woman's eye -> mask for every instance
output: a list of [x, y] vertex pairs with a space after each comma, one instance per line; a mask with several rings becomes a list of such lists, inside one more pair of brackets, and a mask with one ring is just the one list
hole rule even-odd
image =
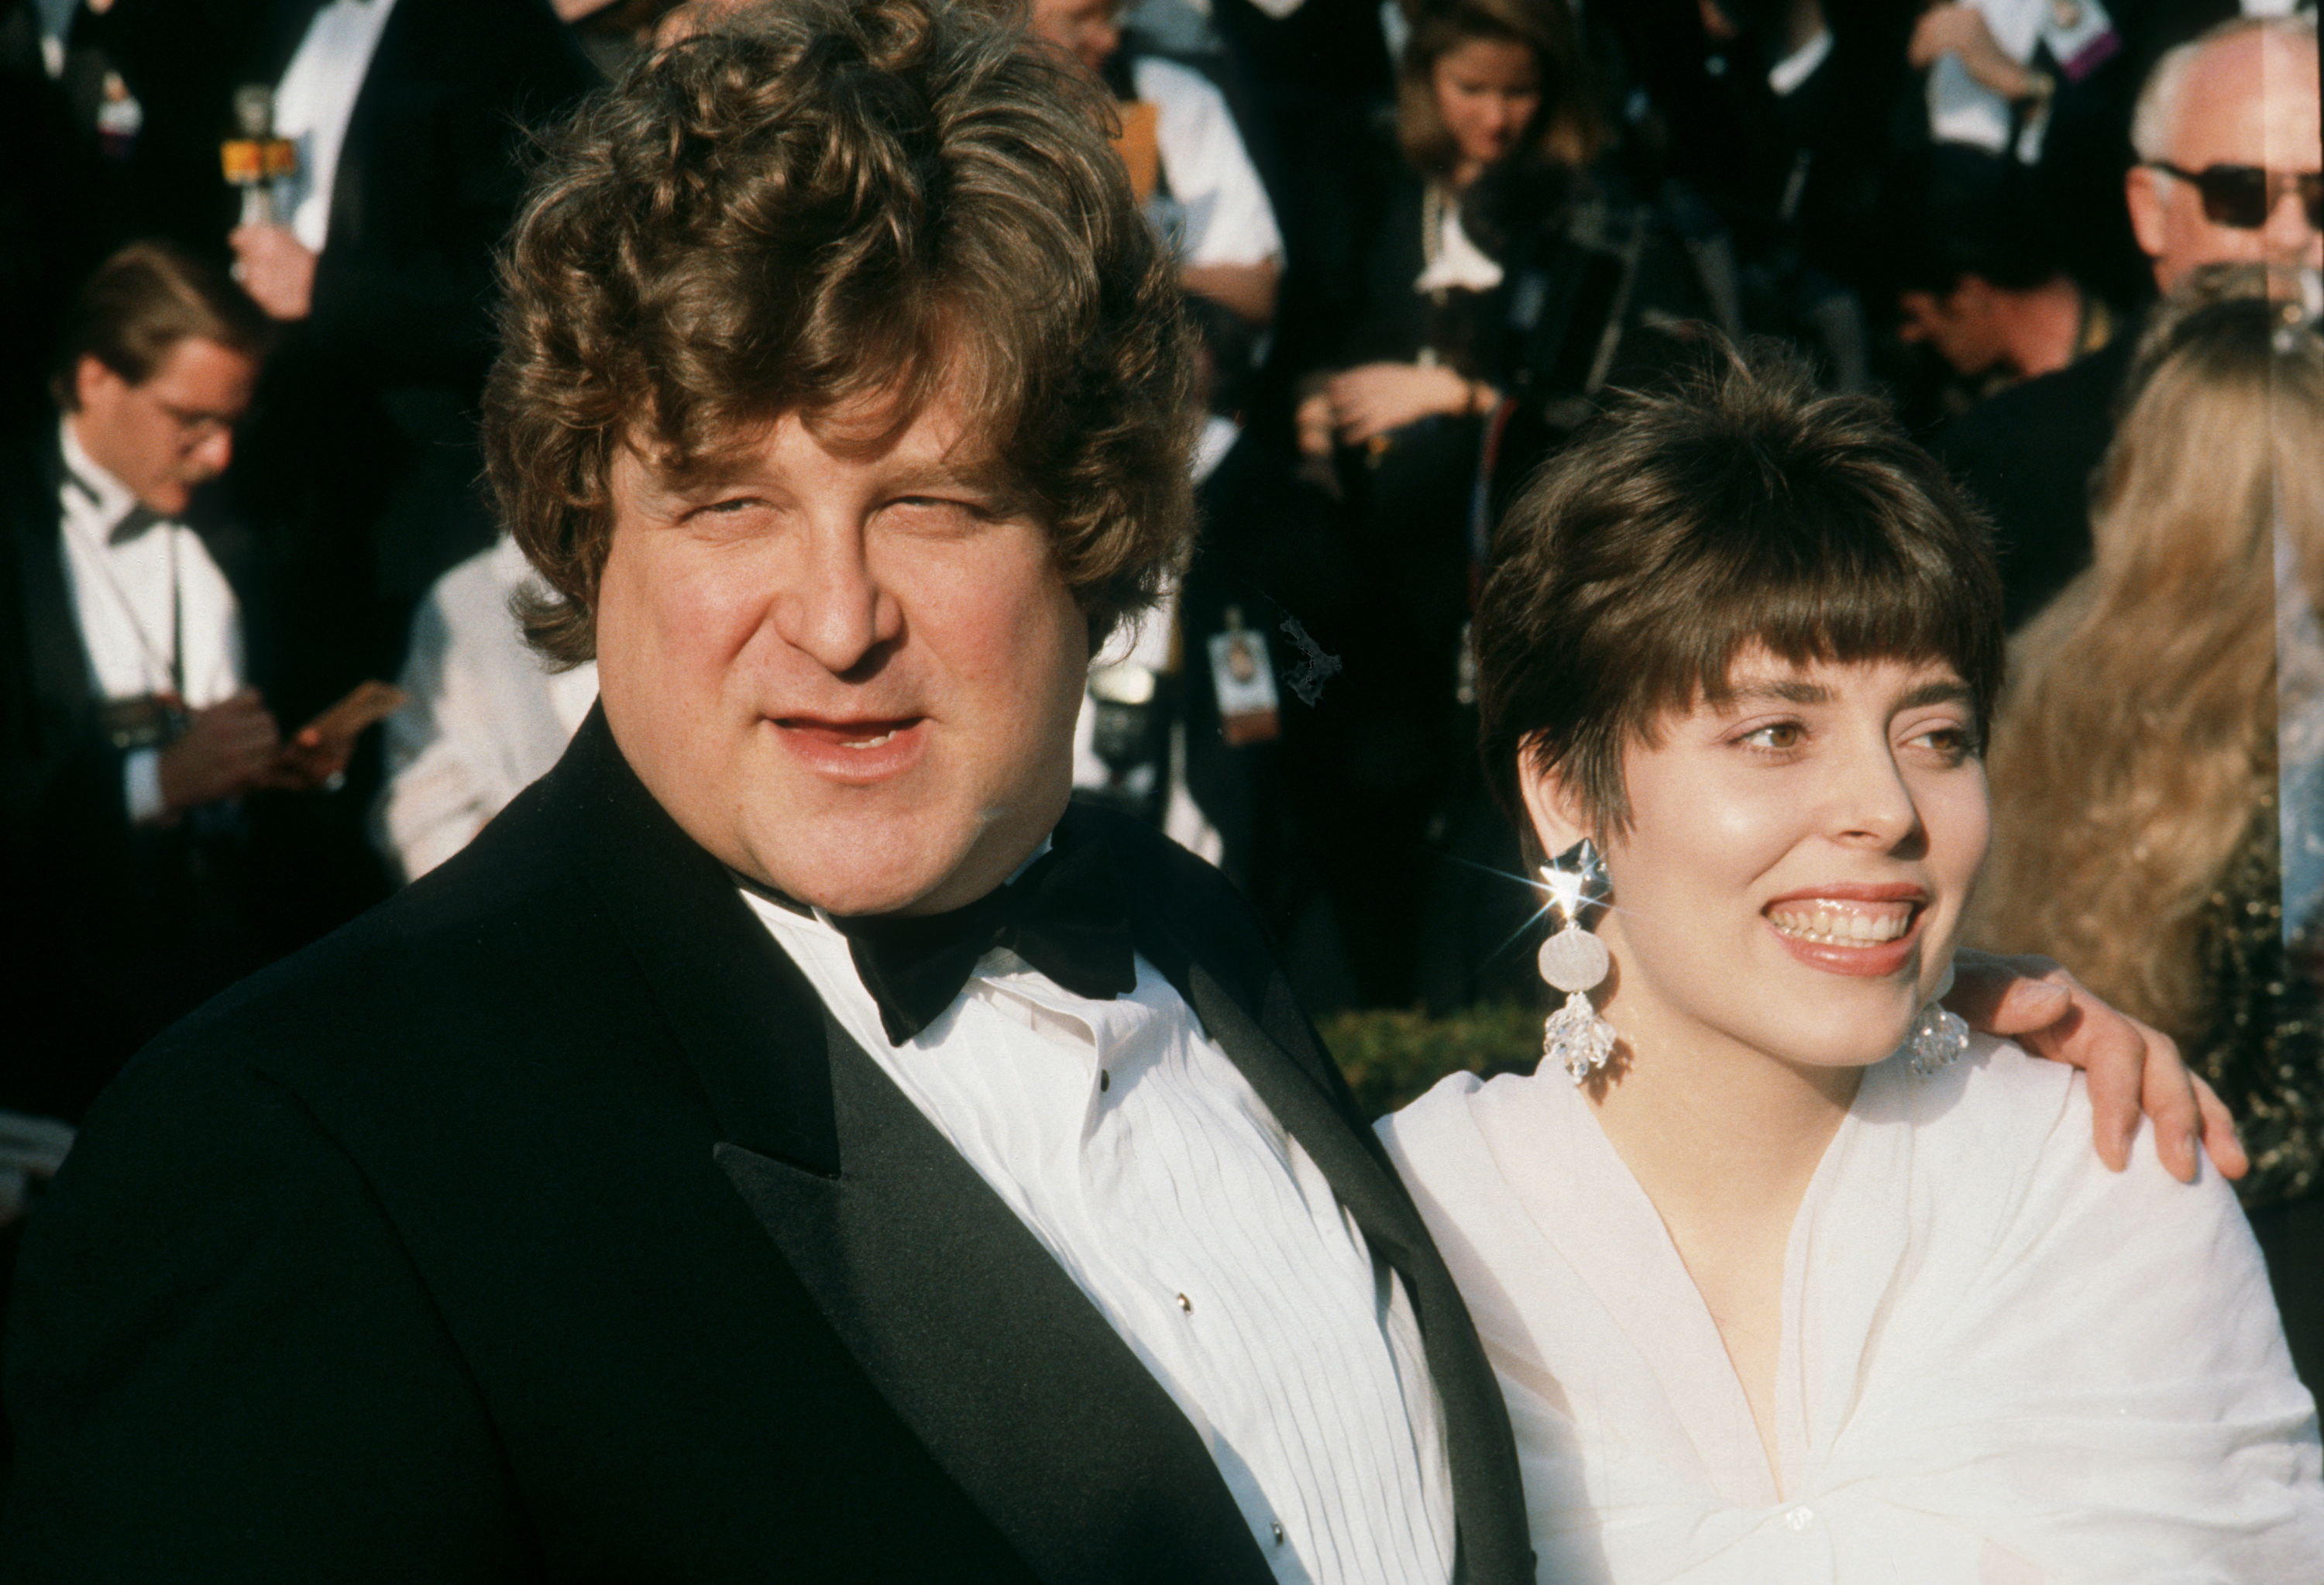
[[1776, 751], [1784, 751], [1797, 747], [1804, 735], [1803, 726], [1798, 722], [1781, 722], [1760, 727], [1744, 735], [1740, 741], [1756, 747]]
[[1913, 741], [1924, 745], [1950, 760], [1957, 761], [1973, 755], [1977, 748], [1973, 733], [1967, 725], [1955, 723], [1932, 727], [1918, 734]]

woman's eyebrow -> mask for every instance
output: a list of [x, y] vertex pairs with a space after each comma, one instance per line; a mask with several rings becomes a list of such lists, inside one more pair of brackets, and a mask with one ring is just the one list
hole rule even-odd
[[1781, 703], [1806, 705], [1830, 703], [1833, 696], [1830, 688], [1822, 685], [1798, 678], [1757, 678], [1724, 691], [1720, 696], [1720, 703], [1729, 705]]
[[1907, 710], [1941, 703], [1974, 703], [1973, 691], [1960, 679], [1947, 677], [1924, 683], [1909, 691], [1896, 702], [1895, 709]]

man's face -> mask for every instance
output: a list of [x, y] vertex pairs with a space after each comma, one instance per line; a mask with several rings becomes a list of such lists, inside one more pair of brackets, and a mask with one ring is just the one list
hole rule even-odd
[[848, 447], [880, 428], [861, 408], [834, 415], [822, 439], [789, 413], [741, 444], [711, 477], [677, 483], [625, 447], [610, 470], [615, 526], [595, 611], [601, 695], [615, 740], [646, 787], [688, 834], [733, 869], [837, 915], [940, 911], [972, 902], [1005, 879], [1056, 823], [1069, 797], [1072, 735], [1089, 661], [1088, 623], [1057, 570], [1044, 526], [1008, 504], [981, 437], [969, 436], [950, 397], [932, 404], [884, 450]]
[[2003, 362], [2006, 350], [1991, 286], [1980, 277], [1966, 274], [1950, 292], [1941, 294], [1916, 290], [1899, 292], [1899, 338], [1908, 344], [1925, 343], [1963, 377], [1975, 379]]
[[[2205, 50], [2188, 70], [2166, 161], [2196, 174], [2217, 164], [2260, 167], [2273, 173], [2316, 172], [2320, 167], [2318, 56], [2261, 32], [2236, 35]], [[2141, 248], [2153, 257], [2157, 285], [2167, 293], [2201, 265], [2221, 263], [2264, 263], [2282, 270], [2324, 267], [2324, 238], [2310, 226], [2290, 183], [2282, 183], [2263, 226], [2243, 229], [2209, 219], [2195, 184], [2144, 164], [2129, 174], [2126, 197]]]
[[144, 506], [168, 518], [184, 512], [197, 486], [222, 474], [232, 458], [233, 429], [247, 410], [259, 372], [255, 359], [203, 337], [188, 337], [174, 344], [145, 380], [133, 385], [93, 356], [83, 356], [75, 371], [76, 410], [70, 417], [75, 437], [91, 459], [128, 487]]
[[1100, 72], [1120, 46], [1121, 32], [1116, 19], [1121, 0], [1036, 0], [1033, 11], [1033, 32], [1046, 41], [1076, 58], [1093, 73]]

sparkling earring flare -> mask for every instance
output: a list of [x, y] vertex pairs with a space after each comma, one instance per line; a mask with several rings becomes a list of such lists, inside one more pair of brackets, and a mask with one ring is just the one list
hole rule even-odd
[[1553, 989], [1566, 992], [1565, 1003], [1550, 1015], [1545, 1025], [1544, 1059], [1556, 1061], [1578, 1086], [1610, 1061], [1617, 1037], [1615, 1029], [1599, 1015], [1585, 993], [1606, 979], [1611, 958], [1603, 941], [1583, 926], [1583, 914], [1610, 895], [1610, 886], [1601, 858], [1592, 841], [1585, 837], [1538, 871], [1562, 924], [1542, 945], [1536, 960], [1541, 976]]
[[1911, 1025], [1904, 1044], [1910, 1071], [1922, 1077], [1931, 1076], [1950, 1064], [1966, 1051], [1969, 1039], [1969, 1028], [1964, 1019], [1932, 1000], [1921, 1009]]

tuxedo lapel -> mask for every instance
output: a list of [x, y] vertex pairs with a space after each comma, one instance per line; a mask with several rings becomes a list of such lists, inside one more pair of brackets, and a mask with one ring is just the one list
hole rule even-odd
[[[1186, 999], [1209, 1035], [1239, 1067], [1270, 1111], [1315, 1162], [1374, 1249], [1402, 1277], [1419, 1324], [1430, 1375], [1443, 1405], [1460, 1544], [1459, 1578], [1469, 1585], [1530, 1585], [1536, 1575], [1513, 1439], [1506, 1409], [1474, 1326], [1420, 1217], [1372, 1131], [1362, 1124], [1277, 972], [1254, 995], [1241, 965], [1212, 957], [1194, 944], [1205, 938], [1161, 910], [1148, 908], [1139, 919], [1139, 949]], [[1139, 888], [1142, 896], [1164, 895], [1160, 888]]]
[[830, 1046], [842, 1173], [823, 1178], [724, 1146], [718, 1160], [881, 1392], [933, 1455], [1046, 1581], [1243, 1581], [1262, 1585], [1273, 1577], [1195, 1428], [1046, 1250], [868, 1055], [834, 1026]]
[[21, 510], [14, 511], [14, 553], [17, 556], [33, 695], [52, 718], [79, 723], [88, 720], [92, 711], [93, 680], [65, 570], [60, 493], [64, 465], [58, 439], [52, 431], [42, 438], [23, 484], [27, 487]]
[[1043, 1580], [1267, 1582], [1273, 1578], [1197, 1433], [1150, 1374], [1012, 1212], [823, 1009], [809, 983], [750, 912], [730, 876], [662, 812], [622, 760], [596, 709], [544, 788], [581, 811], [585, 862], [717, 1118], [717, 1163], [884, 1400]]

